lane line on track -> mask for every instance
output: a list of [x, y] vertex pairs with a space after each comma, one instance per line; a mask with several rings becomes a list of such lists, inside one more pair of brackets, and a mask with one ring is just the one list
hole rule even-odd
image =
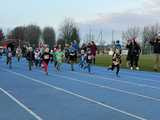
[[[110, 90], [118, 92], [123, 93], [134, 96], [140, 97], [154, 101], [159, 102], [160, 102], [160, 99], [149, 96], [143, 95], [135, 92], [131, 92], [124, 90], [116, 88], [111, 87], [98, 84], [92, 83], [93, 82], [83, 81], [79, 79], [73, 78], [63, 75], [59, 76], [61, 75], [49, 74], [50, 75], [54, 77], [55, 76], [61, 78], [68, 79], [68, 80], [81, 83], [86, 84], [88, 85], [97, 87]], [[37, 72], [42, 73], [44, 72], [38, 70]]]
[[[93, 86], [102, 88], [107, 89], [114, 91], [120, 92], [123, 93], [130, 95], [131, 95], [144, 98], [147, 99], [158, 102], [160, 102], [160, 99], [149, 96], [148, 96], [134, 92], [130, 92], [125, 90], [120, 89], [107, 86], [105, 86], [93, 83], [89, 82], [85, 82], [78, 79], [73, 78], [66, 76], [62, 75], [64, 76], [54, 75], [56, 74], [50, 74], [53, 76], [59, 77], [71, 80], [72, 81], [79, 82], [80, 83], [87, 84]], [[39, 70], [35, 70], [42, 73], [43, 73], [43, 72]]]
[[[96, 78], [95, 77], [98, 79], [107, 80], [117, 82], [126, 84], [133, 85], [141, 87], [145, 87], [154, 89], [159, 90], [160, 90], [160, 87], [153, 86], [149, 85], [136, 83], [134, 82], [124, 81], [116, 79], [111, 78], [107, 78], [97, 75], [93, 74], [93, 75], [86, 73], [73, 71], [69, 71], [69, 73], [82, 74], [80, 75], [88, 76], [92, 78]], [[141, 77], [141, 79], [142, 79], [142, 78]]]
[[76, 97], [89, 102], [92, 103], [96, 104], [102, 107], [115, 111], [123, 114], [127, 116], [129, 116], [133, 118], [135, 118], [139, 120], [147, 120], [147, 119], [133, 114], [122, 110], [118, 109], [115, 107], [105, 104], [102, 103], [97, 101], [84, 96], [82, 96], [78, 94], [64, 89], [50, 84], [45, 82], [43, 82], [39, 80], [33, 78], [20, 73], [11, 71], [6, 69], [3, 69], [4, 71], [9, 72], [20, 77], [22, 77], [31, 81], [41, 84], [50, 88], [55, 89], [59, 91], [63, 92], [67, 94], [69, 94]]
[[[125, 75], [129, 73], [131, 75], [137, 75], [141, 74], [139, 75], [144, 74], [152, 74], [150, 76], [157, 78], [158, 77], [159, 79], [160, 73], [159, 72], [147, 71], [142, 71], [138, 70], [140, 71], [127, 69], [122, 68], [122, 69], [121, 73], [125, 74]], [[105, 69], [109, 67], [101, 67], [95, 66], [95, 68], [100, 69]]]
[[31, 81], [41, 84], [50, 88], [55, 89], [59, 91], [63, 92], [67, 94], [69, 94], [76, 97], [89, 102], [93, 103], [105, 108], [110, 109], [117, 112], [121, 113], [127, 116], [129, 116], [133, 118], [135, 118], [139, 120], [147, 120], [147, 119], [133, 114], [122, 110], [116, 108], [106, 104], [104, 104], [95, 100], [89, 98], [84, 96], [82, 96], [78, 94], [64, 89], [50, 84], [45, 82], [43, 82], [39, 80], [33, 78], [20, 73], [15, 72], [5, 69], [3, 69], [4, 71], [9, 72], [20, 77], [22, 77]]
[[1, 88], [0, 87], [0, 91], [1, 91], [11, 99], [16, 103], [22, 108], [30, 114], [35, 118], [37, 119], [35, 120], [44, 120], [39, 116], [26, 106], [18, 100], [12, 95], [5, 90]]
[[[157, 77], [156, 80], [149, 79], [147, 78], [137, 77], [138, 74], [135, 73], [135, 75], [130, 74], [131, 72], [126, 72], [125, 76], [126, 76], [131, 77], [132, 75], [132, 79], [133, 78], [140, 81], [140, 80], [143, 81], [149, 81], [153, 82], [160, 83], [160, 81], [159, 82]], [[107, 72], [104, 74], [112, 75], [114, 73], [107, 73]], [[124, 76], [124, 72], [122, 72], [123, 75], [121, 76]], [[103, 73], [105, 71], [104, 69]], [[127, 74], [129, 73], [130, 75]], [[126, 77], [124, 78], [127, 79]], [[141, 74], [143, 74], [142, 72]], [[158, 78], [160, 79], [160, 77]]]
[[160, 87], [153, 86], [149, 85], [136, 83], [132, 82], [119, 80], [111, 78], [106, 78], [98, 75], [85, 73], [80, 72], [70, 71], [70, 73], [79, 74], [84, 75], [82, 76], [87, 76], [91, 78], [95, 78], [105, 80], [109, 80], [110, 81], [122, 83], [126, 84], [133, 85], [141, 87], [145, 87], [155, 89], [160, 90]]

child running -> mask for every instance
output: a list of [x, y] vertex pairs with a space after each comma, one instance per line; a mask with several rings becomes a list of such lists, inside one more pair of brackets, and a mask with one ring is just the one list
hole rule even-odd
[[49, 53], [51, 54], [53, 58], [54, 65], [55, 69], [57, 65], [56, 55], [54, 54], [58, 51], [58, 47], [56, 46], [55, 45], [53, 52]]
[[46, 48], [45, 51], [41, 57], [44, 70], [45, 70], [46, 75], [48, 75], [48, 66], [51, 56], [50, 58], [49, 48]]
[[40, 63], [40, 56], [41, 54], [39, 49], [37, 48], [34, 53], [35, 60], [34, 63], [35, 61], [35, 66], [38, 67]]
[[69, 50], [69, 62], [71, 66], [71, 70], [74, 71], [74, 64], [76, 61], [76, 51], [74, 47], [73, 49], [72, 45]]
[[54, 51], [52, 49], [50, 52], [51, 57], [50, 55], [51, 59], [50, 57], [50, 62], [53, 63], [54, 61]]
[[57, 58], [55, 58], [57, 63], [55, 67], [56, 67], [57, 71], [60, 71], [60, 68], [63, 61], [64, 56], [64, 52], [59, 48], [55, 53], [55, 57]]
[[9, 65], [9, 68], [12, 69], [12, 58], [13, 54], [12, 53], [11, 48], [8, 48], [7, 53], [7, 65]]
[[84, 69], [88, 69], [89, 74], [91, 71], [92, 57], [92, 53], [90, 49], [87, 50], [87, 52], [85, 60], [86, 58], [86, 64], [84, 68]]
[[65, 44], [64, 52], [65, 58], [65, 63], [69, 63], [69, 58], [70, 54], [69, 49], [69, 45], [67, 44]]
[[81, 50], [80, 61], [79, 65], [82, 70], [85, 65], [86, 61], [86, 55], [84, 50]]
[[22, 51], [20, 47], [19, 46], [16, 50], [16, 56], [19, 63], [20, 61], [20, 59], [22, 55]]
[[119, 76], [120, 67], [121, 61], [121, 57], [120, 50], [117, 48], [116, 48], [113, 54], [112, 59], [112, 67], [108, 68], [108, 70], [112, 70], [112, 71], [116, 68], [117, 68], [116, 75], [118, 78]]
[[28, 63], [29, 71], [33, 70], [32, 69], [33, 63], [35, 59], [34, 58], [34, 53], [32, 47], [29, 47], [29, 50], [27, 54], [26, 58], [28, 61]]

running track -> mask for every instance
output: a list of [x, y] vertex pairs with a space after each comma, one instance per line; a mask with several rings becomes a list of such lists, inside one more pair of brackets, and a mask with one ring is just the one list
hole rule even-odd
[[89, 74], [84, 71], [81, 71], [76, 65], [76, 71], [74, 72], [70, 71], [70, 66], [64, 64], [61, 72], [56, 72], [52, 65], [49, 66], [49, 74], [47, 77], [43, 72], [43, 71], [35, 67], [32, 72], [28, 71], [27, 64], [25, 60], [23, 60], [18, 64], [15, 59], [13, 62], [13, 70], [8, 69], [8, 67], [5, 63], [5, 59], [3, 57], [0, 61], [0, 120], [159, 120], [160, 114], [160, 75], [159, 73], [136, 71], [121, 70], [120, 74], [120, 78], [116, 78], [114, 72], [108, 72], [105, 68], [99, 67], [92, 67], [92, 74]]

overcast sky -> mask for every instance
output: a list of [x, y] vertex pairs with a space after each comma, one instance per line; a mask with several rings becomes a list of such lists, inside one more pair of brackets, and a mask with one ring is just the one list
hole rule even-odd
[[[79, 25], [82, 37], [84, 38], [84, 34], [90, 30], [88, 29], [93, 29], [93, 31], [98, 31], [102, 30], [106, 36], [110, 34], [112, 30], [119, 31], [126, 29], [130, 26], [140, 26], [157, 23], [160, 19], [160, 0], [103, 0], [0, 0], [1, 5], [0, 10], [0, 28], [12, 28], [18, 25], [36, 24], [42, 27], [47, 26], [53, 26], [57, 31], [59, 26], [63, 21], [67, 17], [73, 18]], [[106, 39], [110, 39], [110, 37], [105, 37]], [[118, 37], [120, 35], [115, 35]], [[116, 33], [119, 34], [119, 32]]]

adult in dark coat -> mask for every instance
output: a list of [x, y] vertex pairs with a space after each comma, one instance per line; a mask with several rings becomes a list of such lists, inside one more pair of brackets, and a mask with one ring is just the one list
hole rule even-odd
[[153, 41], [150, 41], [150, 42], [154, 49], [155, 58], [155, 62], [154, 69], [156, 71], [158, 71], [158, 67], [160, 67], [160, 33], [158, 33], [158, 34]]
[[131, 57], [130, 58], [131, 53], [131, 49], [128, 49], [128, 46], [132, 41], [130, 38], [127, 42], [126, 49], [127, 47], [128, 51], [126, 59], [127, 63], [127, 67], [128, 67], [132, 66], [130, 65], [131, 61], [130, 59]]
[[90, 46], [92, 57], [93, 63], [95, 66], [96, 56], [97, 46], [96, 45], [93, 40], [91, 43], [91, 48]]
[[139, 70], [138, 62], [139, 60], [139, 56], [141, 52], [141, 50], [140, 45], [135, 41], [135, 37], [134, 39], [131, 40], [133, 41], [128, 42], [126, 47], [127, 47], [129, 52], [128, 55], [128, 56], [130, 60], [130, 65], [132, 71], [135, 64], [136, 69]]

